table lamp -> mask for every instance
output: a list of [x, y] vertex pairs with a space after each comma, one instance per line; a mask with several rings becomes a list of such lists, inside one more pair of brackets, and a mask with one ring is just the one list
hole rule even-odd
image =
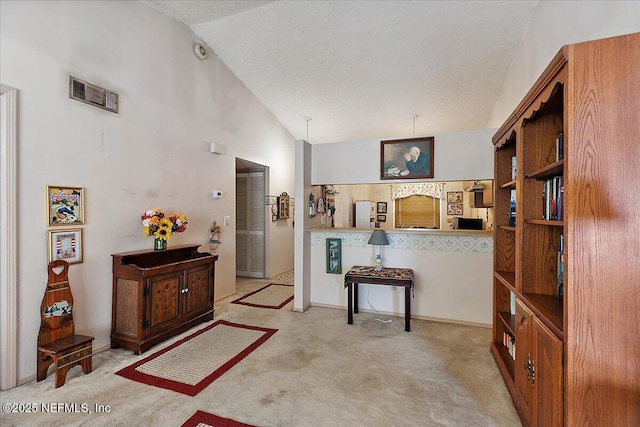
[[386, 234], [384, 230], [379, 230], [375, 230], [369, 239], [368, 244], [375, 245], [376, 247], [375, 271], [382, 271], [382, 262], [380, 252], [380, 245], [389, 245], [389, 242], [387, 238]]

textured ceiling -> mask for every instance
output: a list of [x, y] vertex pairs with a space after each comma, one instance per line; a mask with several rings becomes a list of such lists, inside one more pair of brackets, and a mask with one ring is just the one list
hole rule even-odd
[[[410, 136], [414, 134], [413, 113], [419, 116], [415, 121], [415, 135], [485, 128], [517, 49], [538, 1], [475, 1], [144, 1], [148, 5], [189, 26], [296, 138], [316, 143]], [[308, 136], [306, 117], [310, 117]]]

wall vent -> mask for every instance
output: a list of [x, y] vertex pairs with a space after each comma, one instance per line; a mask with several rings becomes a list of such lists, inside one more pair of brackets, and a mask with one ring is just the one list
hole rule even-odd
[[116, 113], [118, 113], [118, 94], [95, 85], [86, 82], [71, 76], [69, 78], [69, 98], [91, 105]]

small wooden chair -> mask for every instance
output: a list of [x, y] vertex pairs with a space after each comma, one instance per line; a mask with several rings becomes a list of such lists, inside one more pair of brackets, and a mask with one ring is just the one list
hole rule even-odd
[[[72, 311], [73, 305], [73, 299], [68, 280], [68, 262], [61, 260], [57, 260], [50, 263], [48, 267], [48, 280], [46, 290], [41, 305], [41, 324], [38, 337], [37, 360], [37, 382], [46, 379], [49, 366], [53, 363], [55, 367], [55, 389], [65, 384], [67, 372], [76, 365], [81, 365], [84, 374], [92, 373], [92, 343], [94, 337], [75, 334]], [[53, 269], [62, 266], [60, 273], [56, 274]]]

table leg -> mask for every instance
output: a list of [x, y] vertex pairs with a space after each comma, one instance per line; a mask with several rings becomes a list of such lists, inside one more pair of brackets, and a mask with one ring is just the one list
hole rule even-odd
[[348, 314], [348, 324], [353, 324], [353, 305], [352, 286], [353, 286], [351, 282], [347, 282], [347, 286]]
[[409, 285], [405, 286], [405, 331], [410, 331], [411, 306], [411, 300], [410, 293], [411, 295], [411, 290]]
[[354, 313], [359, 313], [358, 298], [358, 283], [354, 283]]

